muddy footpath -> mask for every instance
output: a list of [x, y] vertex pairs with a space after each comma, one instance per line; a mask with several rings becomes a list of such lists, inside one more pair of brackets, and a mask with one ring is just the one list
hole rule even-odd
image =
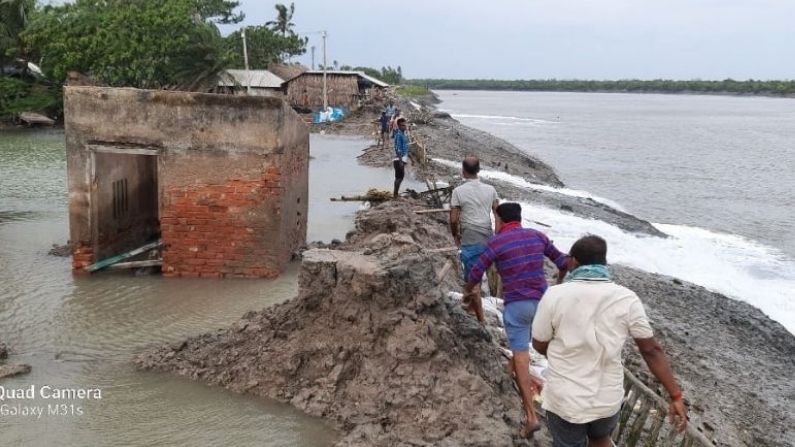
[[[450, 292], [460, 291], [461, 279], [454, 252], [443, 250], [452, 245], [445, 214], [415, 214], [428, 204], [402, 198], [358, 212], [355, 230], [340, 244], [329, 247], [317, 244], [303, 252], [298, 296], [276, 306], [248, 313], [230, 327], [141, 352], [133, 361], [139, 368], [168, 372], [235, 391], [288, 402], [311, 415], [325, 417], [340, 430], [342, 446], [475, 446], [552, 445], [545, 432], [530, 441], [520, 438], [521, 408], [514, 384], [506, 372], [499, 321], [492, 315], [484, 328], [465, 312]], [[754, 307], [681, 280], [614, 265], [616, 281], [636, 291], [646, 307], [656, 333], [668, 355], [691, 410], [691, 421], [719, 446], [795, 446], [795, 337]], [[458, 161], [467, 153], [478, 153], [487, 169], [504, 171], [533, 183], [554, 187], [564, 186], [552, 168], [501, 139], [465, 126], [432, 108], [433, 97], [413, 101], [430, 107], [414, 129], [426, 145], [430, 157]], [[537, 203], [655, 237], [666, 237], [647, 222], [592, 200], [541, 190], [526, 190], [509, 183], [492, 182], [503, 198]], [[322, 129], [326, 132], [370, 136], [372, 116], [363, 113], [339, 124]], [[625, 365], [653, 389], [659, 390], [633, 346], [626, 344]], [[453, 184], [459, 181], [457, 169], [432, 162], [427, 170], [409, 172]], [[362, 153], [358, 162], [373, 166], [390, 167], [391, 151], [373, 146]], [[414, 106], [401, 99], [405, 111]]]

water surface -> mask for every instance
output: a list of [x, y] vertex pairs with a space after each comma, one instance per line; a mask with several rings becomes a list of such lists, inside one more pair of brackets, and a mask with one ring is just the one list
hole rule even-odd
[[[5, 387], [25, 387], [31, 384], [102, 389], [102, 400], [81, 402], [83, 416], [0, 417], [0, 445], [102, 445], [107, 446], [156, 445], [330, 446], [338, 437], [325, 423], [278, 402], [243, 396], [166, 374], [136, 371], [129, 362], [133, 354], [151, 345], [178, 341], [186, 337], [226, 327], [247, 311], [257, 310], [296, 295], [298, 265], [292, 265], [277, 280], [222, 280], [134, 276], [128, 273], [103, 273], [89, 277], [73, 277], [69, 259], [46, 254], [53, 244], [62, 244], [68, 239], [67, 200], [63, 131], [3, 131], [0, 135], [0, 338], [14, 350], [13, 361], [31, 364], [32, 374], [1, 381]], [[368, 144], [361, 139], [311, 135], [309, 239], [343, 238], [353, 226], [353, 216], [359, 204], [333, 204], [327, 199], [334, 195], [359, 193], [382, 182], [387, 188], [391, 183], [391, 171], [357, 166], [355, 156]]]
[[[459, 91], [440, 91], [442, 106], [463, 123], [501, 137], [553, 166], [567, 186], [618, 203], [624, 210], [655, 223], [657, 228], [671, 236], [667, 239], [651, 238], [628, 233], [610, 225], [527, 203], [525, 216], [554, 225], [544, 229], [565, 248], [585, 233], [597, 233], [608, 239], [610, 261], [681, 278], [752, 304], [795, 334], [795, 133], [795, 99], [686, 95]], [[567, 190], [570, 195], [583, 192]]]

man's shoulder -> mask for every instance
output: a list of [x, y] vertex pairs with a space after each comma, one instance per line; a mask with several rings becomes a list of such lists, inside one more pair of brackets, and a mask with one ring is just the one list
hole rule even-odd
[[[602, 296], [609, 297], [616, 299], [624, 299], [639, 300], [638, 295], [630, 289], [624, 286], [611, 281], [595, 281], [575, 280], [552, 286], [548, 288], [548, 293], [559, 296], [574, 295], [580, 295], [586, 293], [596, 293]], [[592, 286], [599, 285], [598, 289]]]
[[470, 183], [472, 183], [479, 189], [483, 191], [492, 192], [496, 192], [496, 191], [495, 187], [489, 184], [485, 183], [480, 179], [476, 180], [478, 181], [472, 182]]
[[539, 230], [533, 228], [523, 227], [521, 229], [522, 233], [526, 238], [530, 238], [538, 240], [545, 241], [549, 239], [546, 234]]
[[474, 182], [468, 181], [464, 181], [464, 182], [454, 188], [453, 191], [455, 193], [466, 193], [471, 191], [473, 187]]

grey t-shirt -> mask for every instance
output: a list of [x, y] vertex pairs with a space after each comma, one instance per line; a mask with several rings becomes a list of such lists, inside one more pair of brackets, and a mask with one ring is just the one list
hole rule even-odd
[[479, 244], [484, 243], [493, 235], [491, 215], [493, 203], [498, 199], [497, 191], [491, 186], [482, 183], [477, 179], [467, 179], [464, 183], [453, 190], [451, 198], [451, 207], [461, 209], [461, 245]]

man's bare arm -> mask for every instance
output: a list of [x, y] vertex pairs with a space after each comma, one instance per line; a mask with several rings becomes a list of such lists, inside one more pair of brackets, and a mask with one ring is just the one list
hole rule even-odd
[[687, 411], [683, 402], [681, 389], [677, 384], [665, 355], [661, 347], [654, 337], [642, 339], [634, 339], [644, 360], [652, 373], [660, 382], [664, 387], [671, 398], [671, 402], [669, 410], [672, 420], [677, 430], [681, 432], [685, 429], [687, 422]]
[[568, 271], [568, 270], [567, 266], [566, 268], [558, 268], [558, 273], [556, 281], [556, 284], [562, 284], [565, 278]]
[[544, 342], [534, 339], [532, 339], [532, 345], [534, 350], [543, 355], [546, 355], [549, 344], [549, 342]]
[[450, 210], [450, 229], [455, 241], [457, 246], [461, 246], [460, 233], [460, 221], [461, 209], [457, 207], [452, 207]]

